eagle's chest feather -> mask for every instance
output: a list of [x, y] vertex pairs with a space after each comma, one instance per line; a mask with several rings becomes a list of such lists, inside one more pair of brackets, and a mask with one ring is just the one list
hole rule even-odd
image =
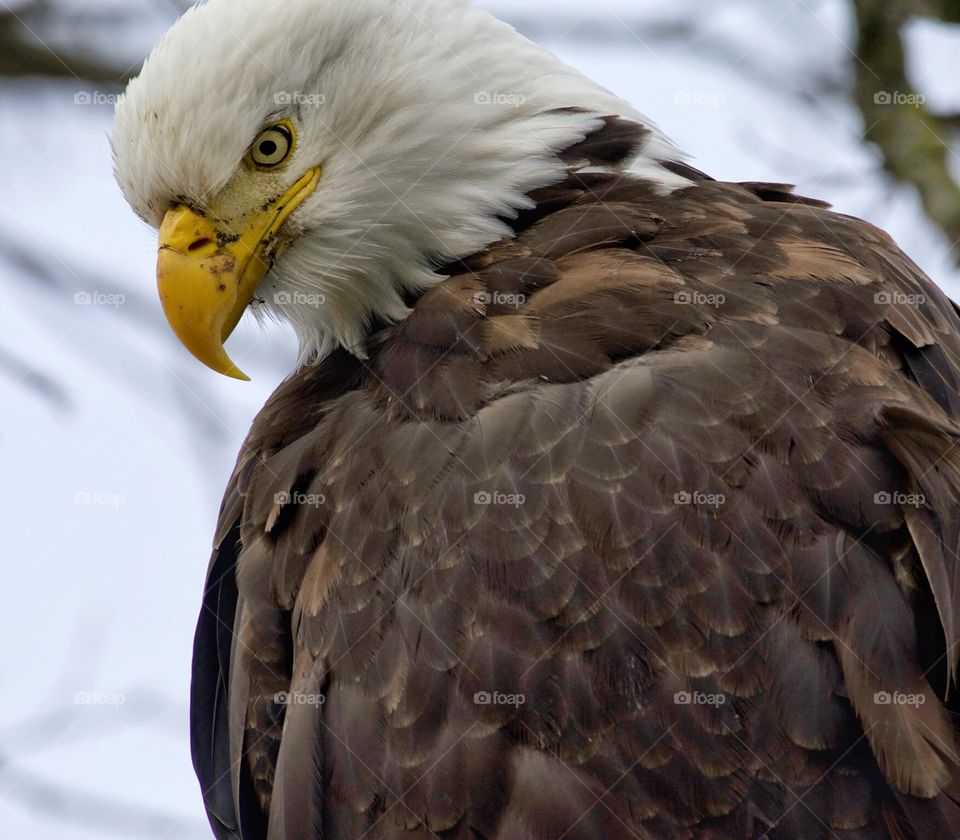
[[[632, 764], [622, 804], [633, 813], [687, 824], [736, 812], [753, 762], [774, 763], [793, 785], [812, 784], [851, 745], [847, 740], [879, 707], [866, 703], [895, 671], [920, 693], [930, 690], [904, 651], [916, 631], [908, 608], [923, 572], [904, 506], [876, 502], [885, 494], [917, 492], [917, 480], [904, 473], [918, 435], [933, 436], [954, 383], [934, 388], [932, 366], [900, 352], [938, 330], [950, 341], [945, 300], [934, 296], [924, 311], [877, 311], [875, 295], [918, 292], [918, 274], [869, 229], [817, 208], [761, 200], [762, 188], [706, 183], [665, 200], [630, 180], [589, 175], [552, 189], [555, 210], [461, 265], [417, 302], [409, 320], [376, 334], [365, 362], [341, 352], [287, 380], [257, 419], [222, 516], [225, 528], [239, 519], [239, 632], [230, 701], [236, 737], [255, 744], [248, 759], [259, 800], [267, 807], [288, 762], [315, 762], [342, 837], [407, 789], [397, 820], [428, 818], [436, 831], [471, 812], [471, 789], [499, 787], [507, 814], [533, 807], [574, 826], [584, 786], [598, 795]], [[943, 777], [929, 745], [913, 757], [888, 752], [879, 736], [918, 737], [913, 721], [872, 720], [880, 760], [917, 792], [935, 792]], [[862, 636], [880, 602], [899, 641], [892, 646]], [[879, 800], [864, 788], [863, 823], [879, 818]], [[947, 719], [936, 712], [923, 724], [949, 739]], [[701, 781], [662, 795], [664, 780], [680, 777]], [[586, 830], [616, 836], [601, 814]], [[859, 777], [856, 762], [846, 763], [837, 783]], [[900, 272], [880, 274], [883, 260], [899, 260]], [[284, 779], [285, 797], [304, 779]], [[794, 677], [772, 663], [789, 659]], [[559, 790], [542, 789], [544, 773]]]

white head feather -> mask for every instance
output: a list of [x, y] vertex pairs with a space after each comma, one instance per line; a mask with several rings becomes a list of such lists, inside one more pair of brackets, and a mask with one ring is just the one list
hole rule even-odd
[[[217, 215], [279, 194], [311, 167], [322, 164], [322, 177], [316, 191], [292, 214], [287, 226], [298, 235], [259, 286], [260, 308], [292, 323], [300, 339], [303, 362], [324, 355], [340, 344], [362, 355], [364, 334], [373, 318], [394, 322], [406, 316], [403, 291], [425, 289], [442, 279], [432, 268], [474, 252], [511, 233], [498, 216], [509, 217], [531, 204], [525, 193], [561, 179], [566, 169], [554, 153], [585, 137], [603, 115], [620, 115], [645, 124], [651, 133], [631, 167], [668, 190], [688, 183], [659, 164], [683, 157], [644, 117], [618, 98], [465, 0], [211, 0], [187, 11], [158, 44], [117, 105], [113, 144], [116, 177], [128, 201], [140, 216], [157, 227], [171, 203], [182, 202]], [[282, 172], [238, 177], [242, 159], [264, 124], [285, 117], [293, 120], [298, 138], [295, 154]]]

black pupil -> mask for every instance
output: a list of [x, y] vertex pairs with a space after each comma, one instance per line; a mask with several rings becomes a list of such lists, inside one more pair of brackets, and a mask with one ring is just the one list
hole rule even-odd
[[260, 143], [259, 148], [260, 153], [266, 157], [269, 157], [275, 154], [278, 149], [277, 143], [272, 140], [265, 140]]

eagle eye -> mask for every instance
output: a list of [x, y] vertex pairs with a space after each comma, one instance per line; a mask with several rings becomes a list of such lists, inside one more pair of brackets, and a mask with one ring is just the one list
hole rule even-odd
[[260, 132], [251, 145], [249, 155], [251, 161], [259, 169], [272, 169], [278, 167], [288, 159], [292, 153], [295, 145], [295, 134], [292, 126], [287, 120], [267, 127]]

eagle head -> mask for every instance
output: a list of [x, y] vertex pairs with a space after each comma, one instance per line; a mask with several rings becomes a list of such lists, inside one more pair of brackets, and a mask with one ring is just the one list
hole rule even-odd
[[[606, 115], [615, 114], [647, 123], [631, 107], [489, 15], [460, 0], [210, 0], [187, 11], [157, 45], [117, 105], [112, 143], [117, 181], [133, 209], [159, 232], [157, 278], [163, 308], [176, 334], [195, 356], [218, 372], [245, 379], [222, 346], [247, 308], [292, 323], [301, 343], [301, 363], [320, 358], [339, 345], [361, 356], [371, 324], [396, 322], [409, 314], [406, 301], [442, 279], [435, 269], [511, 234], [505, 221], [531, 205], [529, 191], [560, 180], [568, 168], [556, 153], [583, 139]], [[652, 125], [644, 155], [652, 161], [678, 157]]]

